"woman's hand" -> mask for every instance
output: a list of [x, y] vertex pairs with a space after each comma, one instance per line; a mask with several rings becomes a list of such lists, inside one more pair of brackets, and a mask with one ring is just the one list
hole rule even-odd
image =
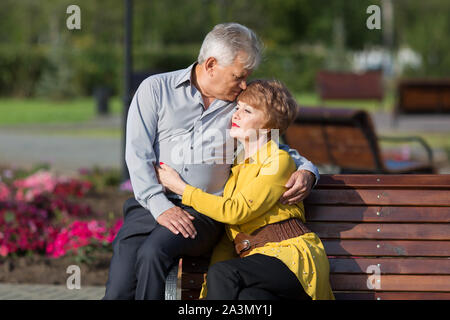
[[159, 180], [162, 185], [171, 191], [177, 194], [182, 195], [187, 184], [183, 181], [178, 173], [172, 168], [164, 163], [160, 162], [160, 166], [154, 166]]

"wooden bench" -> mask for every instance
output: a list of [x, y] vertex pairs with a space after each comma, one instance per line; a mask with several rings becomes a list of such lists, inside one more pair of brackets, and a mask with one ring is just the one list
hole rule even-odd
[[[286, 132], [283, 138], [288, 145], [317, 165], [330, 165], [340, 168], [339, 173], [395, 173], [399, 174], [408, 173], [434, 173], [432, 150], [421, 137], [378, 137], [369, 114], [363, 110], [329, 108], [321, 107], [301, 107], [296, 119]], [[379, 140], [394, 142], [418, 142], [427, 154], [427, 161], [395, 160], [384, 158], [379, 145]]]
[[321, 100], [326, 100], [330, 99], [339, 100], [351, 100], [355, 99], [360, 100], [373, 100], [382, 101], [384, 97], [384, 93], [382, 79], [382, 73], [381, 69], [376, 71], [369, 71], [362, 73], [323, 71], [318, 72], [316, 78], [316, 87]]
[[397, 123], [399, 115], [404, 114], [450, 114], [450, 78], [446, 79], [404, 79], [398, 82], [397, 89], [397, 99], [394, 111], [394, 123]]
[[[329, 258], [331, 272], [330, 281], [337, 300], [358, 300], [375, 299], [379, 300], [400, 299], [450, 299], [450, 175], [323, 175], [315, 188], [305, 202], [307, 225], [321, 238]], [[172, 270], [172, 293], [168, 298], [197, 299], [208, 264], [208, 258], [183, 257], [179, 265]]]

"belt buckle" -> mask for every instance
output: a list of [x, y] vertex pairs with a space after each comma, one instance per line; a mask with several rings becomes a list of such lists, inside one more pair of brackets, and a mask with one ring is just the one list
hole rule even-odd
[[239, 252], [241, 253], [248, 250], [249, 248], [250, 250], [250, 245], [251, 245], [249, 240], [247, 239], [243, 240], [241, 243], [245, 245], [245, 247]]

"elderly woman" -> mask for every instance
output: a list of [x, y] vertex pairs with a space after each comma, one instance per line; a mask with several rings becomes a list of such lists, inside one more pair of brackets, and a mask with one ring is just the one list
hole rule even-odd
[[226, 233], [214, 250], [207, 276], [201, 295], [207, 299], [233, 300], [238, 299], [334, 299], [329, 282], [329, 263], [321, 240], [304, 225], [305, 217], [303, 204], [289, 205], [281, 204], [278, 200], [286, 190], [285, 184], [296, 169], [295, 163], [286, 151], [279, 149], [277, 144], [271, 138], [272, 129], [279, 129], [281, 134], [285, 131], [295, 116], [297, 105], [288, 90], [278, 81], [255, 80], [239, 96], [236, 110], [233, 115], [230, 135], [238, 140], [243, 146], [243, 151], [236, 157], [231, 176], [227, 182], [222, 197], [206, 193], [185, 183], [175, 170], [162, 163], [157, 169], [160, 181], [168, 189], [177, 194], [182, 195], [182, 202], [215, 220], [226, 224]]

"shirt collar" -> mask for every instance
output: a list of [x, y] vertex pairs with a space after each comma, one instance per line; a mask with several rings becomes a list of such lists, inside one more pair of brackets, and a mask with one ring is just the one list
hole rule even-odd
[[191, 75], [192, 69], [196, 66], [197, 62], [195, 62], [192, 64], [187, 68], [181, 71], [180, 75], [178, 77], [175, 82], [175, 88], [177, 88], [182, 84], [188, 81], [190, 82], [191, 80]]

